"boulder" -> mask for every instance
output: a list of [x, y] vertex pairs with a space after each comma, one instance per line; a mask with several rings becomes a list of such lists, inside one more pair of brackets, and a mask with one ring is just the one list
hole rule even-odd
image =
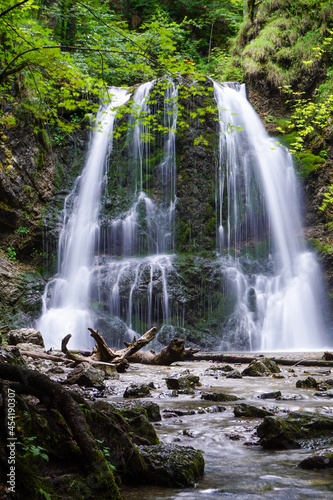
[[194, 375], [188, 374], [186, 374], [186, 375], [178, 377], [172, 377], [166, 378], [166, 382], [168, 389], [175, 390], [193, 389], [196, 386], [201, 386], [200, 382], [199, 377]]
[[276, 373], [280, 373], [280, 369], [276, 363], [272, 360], [268, 358], [263, 358], [259, 360], [254, 360], [250, 363], [248, 367], [243, 370], [242, 375], [259, 377], [263, 376], [267, 376]]
[[104, 388], [104, 373], [101, 371], [95, 368], [88, 362], [82, 362], [69, 374], [65, 382], [67, 384], [71, 385], [76, 384], [80, 386], [91, 387], [95, 387], [99, 389]]
[[292, 412], [286, 417], [275, 417], [269, 416], [264, 418], [264, 421], [257, 427], [257, 433], [260, 439], [259, 444], [268, 449], [283, 449], [307, 447], [311, 447], [315, 445], [325, 445], [333, 442], [333, 417], [307, 412], [300, 411], [296, 412]]
[[275, 392], [265, 393], [262, 394], [258, 397], [261, 399], [276, 399], [281, 397], [282, 396], [281, 391], [273, 391]]
[[159, 444], [160, 442], [155, 429], [151, 423], [145, 415], [141, 414], [132, 419], [129, 419], [128, 421], [130, 428], [130, 432], [133, 442], [138, 445], [146, 444], [146, 445], [150, 444], [151, 445]]
[[146, 470], [143, 474], [142, 480], [148, 484], [154, 484], [159, 486], [172, 487], [193, 487], [196, 482], [201, 479], [204, 473], [204, 460], [201, 452], [191, 447], [184, 447], [170, 444], [165, 445], [139, 446], [139, 452], [147, 466]]
[[298, 466], [304, 469], [320, 469], [333, 468], [333, 450], [329, 450], [327, 451], [321, 451], [314, 454], [302, 460]]
[[45, 348], [43, 338], [41, 334], [38, 330], [31, 328], [23, 328], [18, 330], [12, 330], [8, 333], [7, 338], [8, 344], [13, 345], [24, 343], [28, 343], [38, 345]]
[[307, 377], [306, 379], [298, 380], [296, 383], [296, 387], [299, 388], [316, 388], [318, 385], [317, 381], [312, 377]]
[[0, 362], [4, 362], [9, 364], [22, 366], [26, 366], [26, 363], [24, 359], [21, 355], [19, 349], [15, 346], [8, 346], [6, 347], [1, 347], [0, 356]]
[[127, 387], [123, 395], [124, 398], [132, 398], [149, 397], [151, 394], [149, 385], [145, 384], [138, 385], [136, 384], [132, 384], [128, 387]]
[[130, 401], [113, 403], [108, 403], [109, 407], [114, 411], [121, 413], [122, 416], [127, 419], [131, 419], [136, 417], [139, 415], [145, 415], [149, 420], [154, 422], [161, 421], [161, 417], [160, 408], [157, 404], [151, 401], [143, 400], [132, 400]]
[[238, 417], [257, 418], [263, 418], [266, 416], [273, 416], [273, 413], [267, 410], [246, 404], [243, 403], [235, 405], [234, 410], [234, 415]]
[[236, 401], [241, 399], [243, 399], [236, 396], [223, 393], [204, 393], [203, 395], [202, 393], [201, 399], [213, 401], [220, 401], [225, 402]]
[[226, 379], [227, 378], [237, 379], [242, 378], [242, 374], [237, 370], [234, 370], [230, 372], [226, 375]]

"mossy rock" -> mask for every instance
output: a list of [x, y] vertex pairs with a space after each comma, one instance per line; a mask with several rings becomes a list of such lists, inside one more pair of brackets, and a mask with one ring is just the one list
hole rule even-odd
[[148, 419], [145, 415], [141, 414], [129, 420], [130, 432], [132, 439], [135, 444], [149, 444], [153, 445], [161, 443], [160, 442], [155, 429]]
[[264, 418], [264, 420], [257, 429], [257, 433], [260, 438], [259, 444], [268, 449], [275, 449], [304, 448], [328, 444], [333, 442], [333, 417], [326, 416], [308, 412], [291, 412], [287, 417], [273, 417], [269, 416]]
[[273, 413], [267, 410], [250, 405], [242, 403], [235, 405], [234, 410], [234, 415], [238, 417], [255, 418], [263, 418], [267, 416], [273, 416]]
[[333, 468], [333, 451], [329, 451], [325, 452], [321, 451], [308, 457], [301, 461], [298, 467], [305, 469], [312, 469], [310, 470], [322, 469]]
[[150, 389], [149, 385], [145, 384], [138, 385], [136, 384], [132, 384], [128, 387], [127, 387], [124, 393], [123, 397], [126, 398], [132, 398], [149, 397], [150, 395]]
[[124, 418], [131, 419], [136, 417], [140, 415], [145, 415], [149, 420], [154, 422], [161, 421], [160, 407], [155, 403], [151, 401], [143, 400], [129, 400], [131, 401], [113, 403], [99, 402], [95, 405], [101, 405], [106, 406], [114, 411], [119, 412]]
[[201, 399], [212, 401], [216, 401], [229, 402], [236, 401], [241, 399], [243, 399], [236, 396], [223, 393], [206, 393], [202, 394]]
[[308, 377], [304, 380], [298, 380], [296, 383], [296, 387], [299, 388], [317, 388], [318, 384], [316, 380], [312, 377]]
[[280, 373], [280, 369], [276, 363], [272, 360], [268, 358], [263, 358], [259, 360], [254, 360], [250, 363], [248, 367], [243, 370], [242, 375], [251, 376], [257, 377], [270, 375], [274, 373]]
[[201, 452], [191, 447], [184, 447], [171, 444], [166, 445], [140, 446], [139, 449], [140, 454], [146, 464], [147, 468], [143, 475], [143, 482], [160, 486], [171, 487], [193, 487], [196, 482], [201, 479], [204, 473], [204, 460]]

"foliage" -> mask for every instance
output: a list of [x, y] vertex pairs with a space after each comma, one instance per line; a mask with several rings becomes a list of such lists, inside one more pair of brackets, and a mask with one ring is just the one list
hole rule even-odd
[[[327, 38], [332, 25], [333, 8], [331, 2], [318, 2], [314, 0], [265, 0], [256, 3], [254, 17], [251, 18], [249, 13], [233, 45], [233, 53], [235, 57], [233, 64], [239, 64], [243, 69], [247, 79], [262, 78], [275, 87], [286, 85], [296, 87], [300, 91], [306, 91], [313, 83], [313, 76], [316, 72], [320, 73], [325, 56], [317, 49], [318, 57], [314, 59], [315, 48], [327, 46]], [[304, 61], [312, 61], [312, 64], [304, 64]]]

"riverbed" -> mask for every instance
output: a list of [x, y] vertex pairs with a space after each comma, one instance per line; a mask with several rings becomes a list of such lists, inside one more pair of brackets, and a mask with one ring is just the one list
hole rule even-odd
[[[267, 498], [276, 500], [283, 499], [333, 499], [333, 470], [313, 471], [297, 467], [303, 458], [312, 454], [312, 449], [294, 449], [278, 451], [268, 451], [259, 446], [256, 430], [262, 419], [234, 417], [234, 405], [240, 402], [271, 410], [277, 415], [287, 415], [289, 411], [303, 410], [333, 415], [333, 399], [326, 398], [324, 393], [315, 397], [316, 389], [296, 389], [296, 380], [312, 376], [319, 382], [331, 378], [331, 370], [324, 367], [280, 366], [282, 373], [266, 377], [245, 377], [237, 379], [226, 378], [225, 373], [218, 369], [225, 363], [195, 362], [181, 362], [168, 367], [132, 365], [113, 386], [113, 394], [107, 398], [111, 401], [124, 401], [122, 395], [128, 385], [153, 382], [155, 388], [151, 392], [151, 398], [160, 406], [162, 421], [154, 424], [161, 442], [190, 446], [202, 450], [205, 460], [205, 476], [193, 489], [174, 489], [148, 486], [122, 489], [123, 500], [186, 500], [251, 499]], [[201, 385], [191, 394], [176, 394], [167, 388], [165, 378], [181, 375], [185, 372], [199, 376]], [[203, 392], [223, 392], [240, 397], [243, 401], [217, 403], [200, 399]], [[321, 358], [317, 353], [294, 353], [288, 357], [298, 359]], [[281, 399], [259, 399], [261, 394], [281, 390]], [[241, 372], [247, 365], [231, 363], [231, 367]]]

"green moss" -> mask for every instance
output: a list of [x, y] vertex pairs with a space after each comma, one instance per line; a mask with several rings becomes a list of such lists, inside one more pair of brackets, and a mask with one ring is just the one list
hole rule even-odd
[[306, 177], [312, 172], [323, 166], [327, 161], [323, 158], [314, 154], [309, 150], [304, 151], [306, 152], [301, 152], [297, 154], [296, 161], [296, 165], [303, 176]]

